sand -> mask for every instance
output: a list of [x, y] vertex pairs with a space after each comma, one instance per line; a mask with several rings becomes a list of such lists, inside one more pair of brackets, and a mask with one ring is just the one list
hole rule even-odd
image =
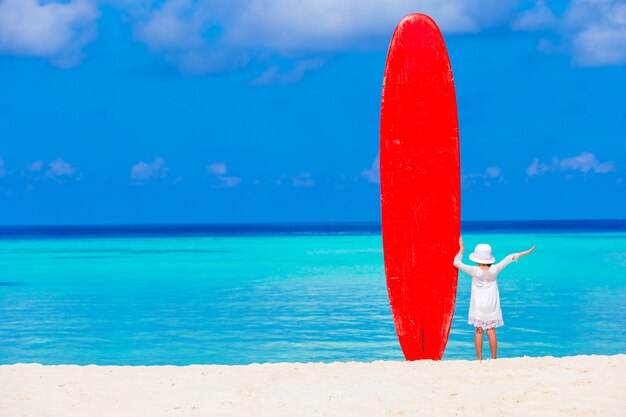
[[507, 416], [592, 416], [615, 417], [626, 416], [626, 355], [594, 356], [523, 358], [478, 361], [338, 363], [308, 363], [255, 364], [244, 366], [195, 365], [182, 367], [170, 366], [130, 367], [20, 364], [0, 366], [0, 417], [88, 416], [143, 417], [174, 416], [272, 416], [360, 416]]

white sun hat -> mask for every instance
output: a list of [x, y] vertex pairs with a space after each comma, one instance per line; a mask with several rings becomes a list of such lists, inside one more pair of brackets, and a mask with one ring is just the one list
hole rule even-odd
[[483, 264], [491, 264], [495, 262], [495, 259], [492, 255], [492, 249], [490, 245], [481, 243], [477, 245], [473, 253], [469, 254], [469, 259], [476, 263]]

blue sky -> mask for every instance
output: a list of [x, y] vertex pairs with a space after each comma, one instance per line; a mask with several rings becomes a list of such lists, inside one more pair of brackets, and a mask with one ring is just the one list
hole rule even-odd
[[408, 12], [425, 12], [434, 17], [444, 33], [455, 75], [461, 132], [462, 208], [465, 220], [584, 218], [625, 218], [626, 207], [626, 2], [581, 0], [552, 2], [443, 0], [432, 2], [390, 0], [385, 2], [347, 0], [343, 1], [249, 0], [226, 2], [214, 0], [71, 0], [62, 1], [0, 0], [0, 224], [156, 223], [322, 221], [378, 221], [380, 214], [377, 166], [380, 95], [387, 46], [396, 23]]

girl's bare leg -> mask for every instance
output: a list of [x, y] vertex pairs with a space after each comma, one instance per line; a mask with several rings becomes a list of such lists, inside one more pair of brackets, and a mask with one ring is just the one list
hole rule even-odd
[[475, 345], [477, 358], [478, 360], [482, 360], [482, 354], [483, 334], [484, 332], [482, 328], [476, 326], [475, 331]]
[[491, 328], [487, 330], [487, 332], [491, 354], [492, 359], [496, 359], [497, 357], [497, 343], [496, 330], [495, 328]]

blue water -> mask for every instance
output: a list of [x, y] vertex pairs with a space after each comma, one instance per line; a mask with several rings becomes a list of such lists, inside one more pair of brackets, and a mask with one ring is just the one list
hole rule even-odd
[[[287, 361], [361, 361], [402, 359], [390, 312], [386, 291], [379, 225], [364, 224], [347, 225], [114, 226], [82, 227], [0, 227], [0, 363], [35, 362], [47, 364], [182, 364], [201, 363], [232, 364]], [[535, 253], [511, 265], [500, 275], [499, 283], [505, 326], [498, 330], [499, 357], [626, 353], [626, 222], [512, 222], [463, 224], [467, 248], [481, 242], [492, 243], [496, 258], [537, 245]], [[454, 321], [444, 359], [473, 359], [473, 329], [466, 324], [471, 279], [460, 273]]]

